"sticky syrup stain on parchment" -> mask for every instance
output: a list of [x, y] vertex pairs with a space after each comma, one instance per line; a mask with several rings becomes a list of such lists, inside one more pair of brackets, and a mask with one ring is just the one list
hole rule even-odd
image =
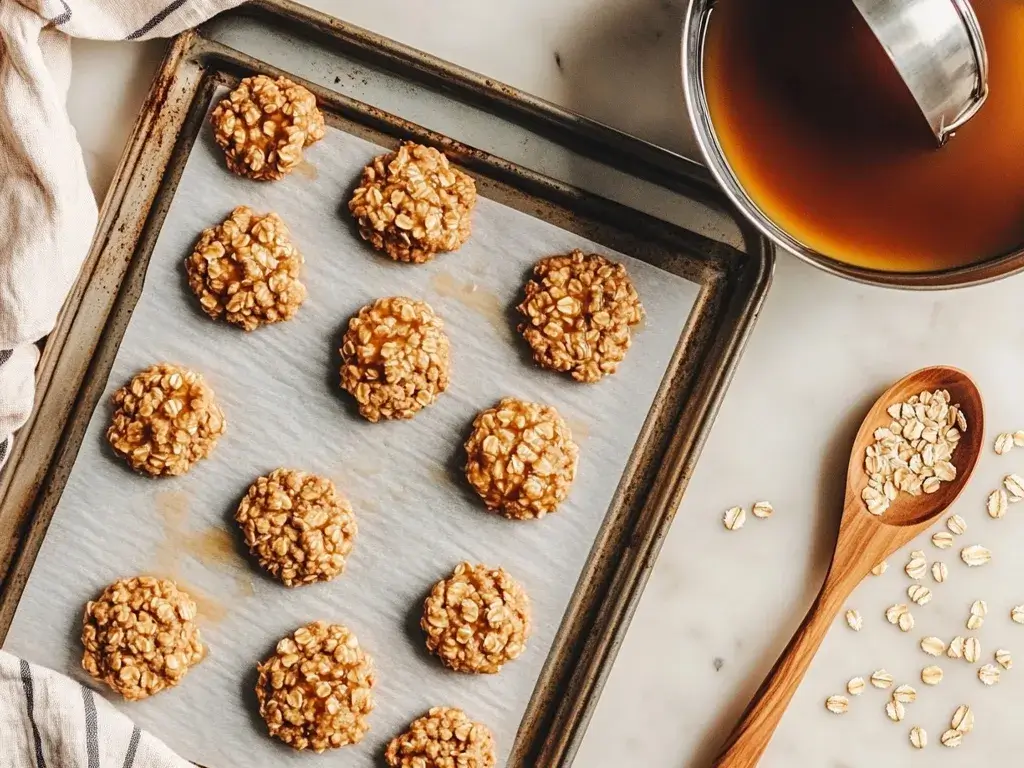
[[590, 427], [588, 423], [578, 417], [572, 416], [568, 416], [562, 415], [572, 434], [573, 439], [577, 442], [585, 441], [590, 435]]
[[298, 176], [312, 180], [316, 180], [318, 177], [318, 172], [315, 166], [307, 160], [302, 160], [292, 171]]
[[188, 593], [197, 606], [197, 614], [200, 624], [205, 623], [216, 624], [221, 622], [227, 617], [229, 610], [224, 604], [190, 584], [184, 582], [178, 577], [170, 577], [177, 583], [178, 587]]
[[453, 299], [482, 317], [502, 336], [511, 339], [512, 334], [504, 308], [500, 299], [495, 293], [481, 288], [472, 281], [461, 281], [449, 273], [441, 272], [432, 278], [431, 285], [440, 296]]
[[218, 567], [231, 572], [236, 584], [236, 597], [253, 596], [254, 590], [251, 579], [239, 568], [240, 560], [232, 533], [224, 528], [217, 526], [210, 526], [198, 531], [188, 530], [190, 497], [184, 492], [161, 492], [155, 495], [156, 510], [163, 520], [164, 538], [157, 551], [155, 561], [157, 570], [175, 581], [193, 596], [204, 618], [213, 623], [224, 619], [228, 609], [214, 599], [193, 588], [186, 588], [180, 579], [182, 560], [186, 557], [191, 557], [206, 565]]

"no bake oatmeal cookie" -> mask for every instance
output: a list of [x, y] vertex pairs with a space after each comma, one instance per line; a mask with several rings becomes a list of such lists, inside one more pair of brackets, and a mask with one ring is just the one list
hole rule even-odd
[[489, 728], [484, 724], [471, 720], [461, 709], [446, 707], [434, 707], [424, 716], [414, 721], [406, 732], [395, 738], [388, 744], [385, 754], [386, 763], [392, 768], [494, 768], [496, 761], [494, 738]]
[[159, 363], [135, 375], [129, 383], [115, 392], [112, 399], [115, 410], [106, 436], [114, 451], [134, 469], [155, 476], [181, 475], [188, 471], [194, 463], [210, 455], [225, 430], [224, 414], [217, 404], [212, 390], [198, 373], [170, 363]]
[[535, 361], [543, 367], [569, 374], [578, 381], [595, 382], [616, 371], [631, 344], [631, 327], [640, 323], [644, 316], [643, 308], [625, 267], [597, 254], [587, 254], [575, 249], [571, 254], [544, 258], [534, 267], [534, 276], [525, 287], [525, 299], [517, 309], [526, 319], [518, 328], [532, 349]]
[[288, 469], [278, 469], [255, 480], [239, 505], [235, 517], [243, 532], [246, 543], [261, 566], [288, 586], [292, 586], [330, 580], [343, 573], [357, 533], [356, 519], [349, 501], [338, 493], [332, 480], [309, 473]]
[[421, 626], [425, 633], [427, 648], [452, 670], [471, 673], [497, 673], [504, 664], [519, 657], [522, 653], [530, 633], [530, 602], [525, 590], [502, 568], [491, 569], [486, 566], [464, 562], [458, 565], [451, 576], [438, 582], [425, 600]]
[[258, 680], [256, 691], [260, 713], [268, 727], [269, 734], [297, 750], [311, 749], [316, 752], [358, 743], [369, 730], [368, 716], [375, 707], [372, 691], [375, 681], [375, 671], [372, 659], [360, 646], [356, 636], [344, 626], [318, 621], [299, 628], [278, 643], [274, 654], [258, 666]]
[[381, 298], [364, 307], [351, 319], [342, 343], [341, 386], [356, 399], [361, 414], [371, 422], [387, 419], [407, 419], [435, 401], [449, 386], [450, 346], [442, 321], [425, 302], [402, 297]]
[[303, 258], [292, 242], [288, 228], [276, 213], [258, 214], [246, 206], [238, 206], [223, 223], [203, 231], [185, 264], [189, 285], [199, 300], [203, 311], [213, 319], [223, 318], [249, 332], [262, 325], [292, 319], [306, 297], [306, 288], [299, 279]]
[[579, 450], [565, 421], [553, 407], [506, 397], [495, 407], [481, 412], [473, 422], [473, 431], [464, 446], [467, 454], [466, 477], [487, 507], [513, 519], [528, 519], [541, 518], [554, 511], [567, 496], [576, 475]]
[[107, 587], [97, 600], [89, 602], [85, 608], [81, 639], [85, 648], [81, 667], [94, 678], [105, 683], [128, 700], [139, 700], [178, 684], [191, 668], [200, 662], [206, 654], [196, 622], [197, 606], [190, 596], [172, 581], [148, 577], [121, 579]]
[[451, 164], [444, 154], [433, 148], [408, 142], [401, 145], [397, 151], [376, 157], [364, 170], [360, 183], [349, 203], [349, 208], [356, 221], [360, 236], [378, 250], [400, 262], [423, 263], [432, 259], [437, 253], [455, 251], [465, 243], [471, 232], [471, 213], [476, 201], [476, 187], [472, 178]]
[[224, 152], [227, 167], [236, 174], [256, 180], [279, 180], [299, 165], [303, 158], [303, 150], [325, 136], [324, 117], [317, 107], [315, 98], [309, 90], [285, 77], [271, 78], [265, 75], [244, 78], [212, 112], [211, 121], [216, 142]]

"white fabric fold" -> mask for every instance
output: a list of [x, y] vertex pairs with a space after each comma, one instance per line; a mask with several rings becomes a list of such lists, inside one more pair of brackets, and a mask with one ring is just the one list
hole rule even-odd
[[179, 757], [158, 739], [140, 729], [99, 695], [64, 676], [0, 651], [0, 768], [194, 768], [190, 763]]
[[96, 228], [97, 206], [87, 178], [81, 149], [65, 108], [70, 78], [70, 37], [112, 40], [170, 36], [201, 22], [220, 11], [238, 4], [240, 0], [0, 0], [0, 350], [14, 350], [9, 362], [21, 362], [15, 373], [0, 375], [0, 440], [19, 429], [31, 411], [34, 395], [33, 379], [25, 361], [35, 360], [34, 344], [52, 330], [57, 314], [80, 269]]
[[[88, 251], [97, 224], [97, 207], [87, 176], [80, 146], [65, 109], [71, 68], [70, 37], [131, 40], [173, 35], [241, 2], [231, 0], [0, 0], [0, 466], [10, 453], [10, 435], [26, 422], [34, 402], [34, 369], [39, 357], [36, 343], [50, 332]], [[35, 667], [0, 650], [0, 768], [190, 768], [190, 764], [177, 756], [157, 739], [141, 731], [100, 696], [55, 672]]]

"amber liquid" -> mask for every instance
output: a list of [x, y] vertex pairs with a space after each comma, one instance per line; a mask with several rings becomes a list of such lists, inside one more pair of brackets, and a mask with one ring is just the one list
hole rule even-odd
[[706, 44], [705, 77], [710, 114], [729, 164], [750, 196], [769, 217], [800, 242], [824, 254], [857, 265], [896, 271], [928, 271], [967, 264], [1024, 247], [1024, 0], [972, 0], [985, 36], [990, 62], [990, 96], [981, 111], [940, 150], [902, 81], [850, 0], [719, 0], [711, 14]]

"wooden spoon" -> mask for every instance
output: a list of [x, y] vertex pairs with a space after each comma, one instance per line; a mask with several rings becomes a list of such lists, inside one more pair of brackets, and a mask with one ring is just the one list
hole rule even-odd
[[[982, 398], [974, 382], [965, 372], [949, 367], [931, 367], [912, 373], [891, 386], [869, 411], [856, 437], [849, 464], [843, 514], [833, 559], [820, 592], [798, 630], [755, 696], [715, 763], [715, 768], [752, 768], [758, 763], [786, 709], [822, 641], [850, 594], [874, 566], [910, 541], [942, 515], [961, 493], [972, 473], [982, 449], [984, 419]], [[942, 483], [938, 492], [914, 497], [901, 493], [882, 516], [869, 514], [859, 494], [869, 480], [864, 468], [865, 449], [874, 442], [873, 431], [892, 422], [885, 409], [923, 391], [933, 392], [938, 389], [949, 390], [952, 404], [959, 404], [969, 426], [950, 459], [958, 471], [955, 480]]]

